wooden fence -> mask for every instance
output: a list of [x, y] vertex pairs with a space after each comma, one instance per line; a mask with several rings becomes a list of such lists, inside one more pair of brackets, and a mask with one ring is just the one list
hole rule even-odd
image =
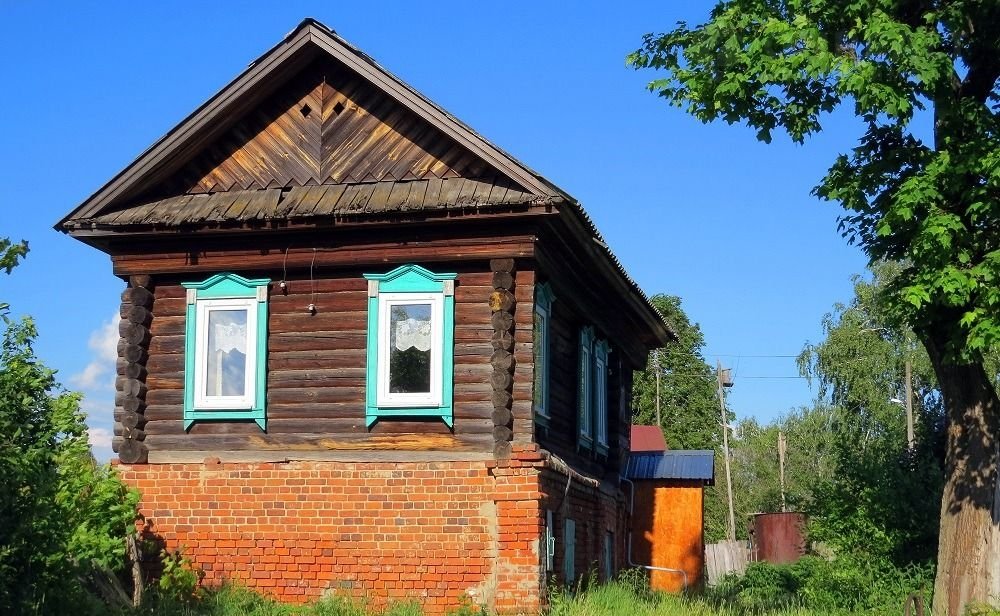
[[715, 585], [725, 575], [732, 572], [742, 575], [745, 571], [749, 557], [747, 542], [743, 541], [726, 542], [705, 545], [705, 559], [708, 585]]

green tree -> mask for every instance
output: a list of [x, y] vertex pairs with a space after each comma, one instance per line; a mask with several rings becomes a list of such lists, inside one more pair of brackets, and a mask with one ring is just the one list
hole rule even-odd
[[[933, 561], [937, 546], [942, 481], [943, 427], [944, 411], [936, 378], [927, 353], [916, 343], [914, 332], [895, 323], [885, 312], [881, 290], [890, 285], [902, 268], [896, 263], [879, 263], [874, 268], [871, 282], [856, 276], [852, 302], [838, 305], [823, 320], [825, 339], [817, 345], [808, 345], [798, 359], [801, 373], [818, 381], [821, 399], [832, 405], [831, 426], [837, 473], [818, 485], [821, 496], [810, 504], [813, 537], [828, 543], [843, 553], [891, 561], [896, 567]], [[906, 396], [905, 363], [911, 364], [916, 444], [911, 451], [907, 441], [904, 401]]]
[[62, 391], [55, 380], [54, 372], [39, 361], [32, 348], [38, 331], [29, 317], [19, 321], [0, 313], [4, 329], [0, 343], [0, 475], [3, 479], [0, 491], [0, 614], [81, 613], [85, 608], [87, 598], [79, 579], [96, 565], [114, 569], [124, 563], [124, 535], [135, 518], [136, 492], [127, 489], [107, 466], [97, 466], [91, 454], [79, 394]]
[[715, 370], [706, 363], [702, 354], [704, 336], [698, 324], [692, 322], [682, 308], [680, 297], [659, 294], [650, 298], [653, 304], [673, 327], [678, 336], [678, 341], [651, 354], [645, 369], [634, 374], [632, 398], [635, 411], [634, 421], [647, 425], [656, 425], [657, 373], [660, 377], [660, 426], [670, 449], [715, 449], [721, 441], [720, 412], [716, 391]]
[[[855, 148], [837, 158], [814, 192], [820, 198], [839, 202], [846, 210], [840, 225], [849, 242], [860, 244], [872, 261], [893, 260], [907, 263], [884, 296], [894, 318], [909, 325], [926, 348], [947, 409], [948, 430], [934, 612], [959, 615], [969, 601], [996, 601], [1000, 594], [1000, 527], [996, 522], [1000, 404], [982, 354], [1000, 340], [1000, 108], [1000, 3], [978, 0], [731, 0], [717, 3], [707, 23], [691, 28], [683, 22], [665, 34], [650, 34], [628, 60], [633, 67], [661, 69], [665, 76], [650, 83], [650, 89], [702, 121], [743, 122], [757, 130], [758, 139], [767, 142], [776, 128], [799, 142], [822, 130], [823, 115], [842, 106], [857, 116], [864, 128]], [[925, 140], [917, 128], [916, 117], [930, 117], [934, 133]]]

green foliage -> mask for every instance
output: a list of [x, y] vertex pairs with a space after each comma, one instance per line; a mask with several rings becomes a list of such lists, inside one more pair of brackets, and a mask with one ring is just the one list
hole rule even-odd
[[[892, 561], [899, 565], [932, 560], [936, 554], [943, 475], [942, 468], [944, 411], [934, 372], [926, 352], [917, 344], [913, 332], [895, 323], [880, 300], [881, 290], [891, 285], [901, 268], [895, 264], [881, 263], [873, 268], [873, 280], [855, 279], [855, 297], [848, 305], [838, 305], [823, 321], [825, 341], [806, 348], [798, 360], [803, 373], [819, 382], [821, 392], [831, 404], [831, 437], [838, 473], [817, 484], [818, 497], [806, 506], [811, 515], [811, 536], [842, 551]], [[912, 365], [916, 447], [908, 451], [903, 403], [898, 401], [905, 399], [905, 363]]]
[[[733, 0], [717, 4], [708, 23], [692, 28], [682, 22], [670, 33], [646, 36], [642, 47], [627, 58], [632, 67], [662, 69], [667, 75], [648, 84], [650, 89], [702, 121], [744, 122], [758, 131], [757, 138], [768, 143], [777, 128], [798, 142], [822, 130], [823, 115], [845, 105], [865, 127], [854, 150], [837, 158], [815, 192], [820, 198], [840, 202], [847, 211], [840, 221], [845, 237], [862, 246], [872, 260], [906, 261], [888, 296], [893, 313], [946, 350], [954, 361], [976, 361], [1000, 339], [1000, 200], [996, 199], [1000, 182], [1000, 119], [997, 114], [997, 42], [1000, 31], [1000, 6], [974, 0], [920, 5], [882, 0], [783, 0], [776, 2]], [[935, 130], [931, 144], [919, 135], [917, 120], [931, 114]]]
[[19, 261], [25, 257], [29, 251], [28, 242], [22, 241], [15, 243], [8, 238], [4, 238], [0, 237], [0, 269], [3, 269], [8, 275], [18, 265]]
[[179, 549], [172, 552], [164, 550], [161, 555], [161, 561], [163, 569], [158, 581], [159, 596], [170, 603], [191, 604], [203, 598], [203, 590], [200, 583], [204, 576], [204, 572], [196, 567], [193, 562], [182, 554]]
[[746, 612], [758, 612], [782, 607], [791, 608], [797, 607], [824, 612], [898, 615], [904, 602], [911, 592], [923, 589], [924, 601], [929, 601], [929, 589], [933, 582], [933, 568], [927, 567], [898, 568], [881, 561], [843, 557], [829, 561], [815, 556], [806, 556], [795, 563], [786, 565], [774, 565], [767, 563], [754, 563], [749, 565], [744, 576], [729, 575], [707, 594], [708, 599], [720, 605], [732, 606]]
[[[15, 244], [7, 238], [0, 237], [0, 268], [9, 274], [27, 254], [29, 250], [27, 241], [21, 241]], [[3, 316], [9, 309], [9, 304], [5, 302], [0, 301], [0, 316]]]
[[647, 425], [656, 425], [656, 373], [660, 374], [660, 406], [661, 424], [668, 446], [673, 449], [713, 449], [721, 444], [720, 412], [716, 389], [715, 371], [705, 362], [702, 352], [705, 342], [699, 325], [692, 322], [682, 308], [680, 297], [659, 294], [652, 297], [651, 301], [677, 333], [678, 342], [652, 352], [644, 370], [635, 372], [632, 396], [635, 422]]
[[[124, 562], [124, 538], [134, 519], [137, 495], [126, 488], [109, 468], [98, 466], [91, 455], [79, 395], [60, 391], [52, 370], [44, 366], [34, 354], [33, 343], [38, 333], [31, 319], [17, 320], [1, 314], [4, 329], [0, 343], [0, 477], [4, 477], [0, 496], [0, 613], [80, 613], [91, 603], [78, 579], [96, 565], [116, 570]], [[22, 257], [27, 248], [14, 252]]]

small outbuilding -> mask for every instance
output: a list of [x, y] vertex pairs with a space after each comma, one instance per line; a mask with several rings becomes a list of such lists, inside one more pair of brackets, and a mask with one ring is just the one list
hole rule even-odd
[[630, 564], [649, 569], [652, 589], [673, 592], [700, 586], [704, 579], [705, 552], [704, 531], [704, 486], [714, 484], [714, 452], [710, 450], [675, 450], [661, 451], [631, 452], [624, 475], [633, 485], [628, 556]]

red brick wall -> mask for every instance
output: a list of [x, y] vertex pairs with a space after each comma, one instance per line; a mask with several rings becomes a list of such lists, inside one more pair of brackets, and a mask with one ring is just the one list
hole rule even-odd
[[[554, 565], [552, 573], [560, 584], [574, 583], [594, 572], [602, 582], [606, 579], [604, 541], [607, 533], [612, 533], [613, 549], [610, 570], [614, 573], [627, 566], [624, 545], [627, 530], [625, 524], [626, 514], [623, 496], [617, 488], [590, 486], [577, 479], [567, 481], [567, 475], [546, 468], [541, 474], [540, 481], [542, 496], [540, 507], [543, 521], [547, 509], [553, 512], [555, 543]], [[575, 553], [574, 566], [576, 580], [564, 579], [565, 563], [565, 521], [568, 517], [575, 522]]]
[[493, 462], [351, 463], [328, 462], [177, 464], [118, 466], [123, 479], [143, 492], [140, 509], [151, 524], [152, 532], [162, 537], [168, 549], [179, 549], [205, 571], [206, 585], [231, 579], [290, 602], [301, 602], [331, 591], [367, 598], [378, 604], [386, 600], [417, 599], [431, 615], [455, 606], [463, 595], [496, 610], [534, 610], [540, 602], [538, 470], [515, 460], [499, 467]]

